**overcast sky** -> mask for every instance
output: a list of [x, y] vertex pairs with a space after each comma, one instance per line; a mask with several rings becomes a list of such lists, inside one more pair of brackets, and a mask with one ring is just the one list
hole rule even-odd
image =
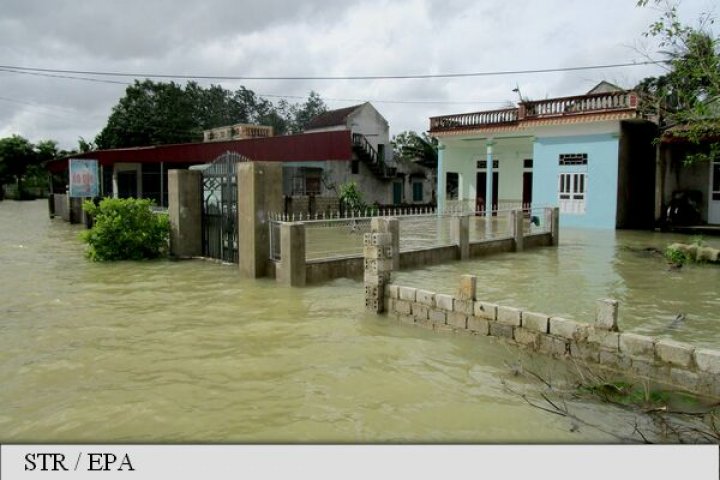
[[[209, 0], [182, 2], [168, 0], [3, 0], [0, 12], [0, 65], [67, 70], [215, 76], [336, 76], [395, 75], [507, 71], [613, 64], [647, 60], [642, 51], [654, 55], [656, 48], [640, 35], [659, 14], [650, 8], [637, 8], [634, 0], [427, 0], [377, 1], [265, 0], [261, 1]], [[582, 94], [603, 79], [629, 88], [645, 76], [662, 72], [655, 65], [561, 73], [523, 74], [453, 79], [262, 81], [198, 81], [205, 86], [214, 83], [233, 90], [243, 85], [261, 95], [306, 96], [312, 90], [319, 92], [330, 108], [339, 108], [368, 100], [389, 120], [392, 135], [407, 130], [426, 131], [429, 116], [498, 108], [517, 100], [516, 87], [529, 99]], [[130, 78], [95, 77], [112, 83], [14, 73], [0, 69], [0, 137], [18, 133], [34, 142], [44, 139], [56, 139], [62, 148], [76, 148], [79, 136], [91, 141], [104, 126], [112, 108], [123, 95]], [[682, 17], [692, 24], [700, 13], [716, 7], [708, 0], [683, 0], [680, 11]]]

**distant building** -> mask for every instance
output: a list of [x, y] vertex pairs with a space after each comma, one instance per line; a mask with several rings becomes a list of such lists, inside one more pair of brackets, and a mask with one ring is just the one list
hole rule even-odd
[[312, 193], [320, 196], [337, 195], [338, 186], [349, 181], [356, 182], [366, 203], [386, 205], [415, 204], [434, 204], [434, 169], [410, 162], [398, 162], [393, 158], [388, 121], [367, 101], [359, 105], [328, 111], [312, 119], [305, 129], [305, 134], [339, 131], [350, 132], [353, 148], [353, 158], [345, 165], [337, 164], [289, 165], [285, 167], [285, 194], [291, 196], [302, 195], [302, 186], [309, 184], [320, 186]]
[[[434, 178], [433, 169], [407, 162], [399, 165], [392, 158], [388, 122], [368, 103], [353, 107], [326, 112], [311, 121], [307, 130], [302, 134], [274, 136], [271, 127], [242, 124], [215, 128], [205, 132], [205, 142], [173, 145], [150, 146], [102, 150], [73, 155], [73, 158], [97, 159], [100, 166], [101, 196], [151, 198], [161, 207], [168, 206], [167, 189], [168, 170], [209, 163], [229, 151], [251, 160], [283, 163], [283, 191], [287, 213], [312, 213], [337, 210], [340, 185], [350, 181], [357, 182], [367, 204], [394, 205], [404, 204], [427, 205], [434, 201]], [[55, 174], [53, 193], [65, 193], [68, 158], [49, 162], [47, 169]]]

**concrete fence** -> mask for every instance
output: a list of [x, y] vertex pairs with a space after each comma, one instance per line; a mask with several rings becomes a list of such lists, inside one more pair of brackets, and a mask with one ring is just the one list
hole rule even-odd
[[[396, 253], [390, 221], [379, 219], [372, 224], [372, 232], [364, 235], [364, 257], [363, 268], [365, 292], [365, 308], [374, 313], [386, 313], [404, 323], [441, 331], [459, 331], [480, 336], [488, 336], [500, 338], [516, 346], [560, 358], [581, 362], [630, 376], [660, 383], [705, 396], [720, 398], [720, 351], [697, 347], [690, 344], [620, 331], [618, 323], [618, 302], [611, 299], [597, 300], [595, 317], [586, 322], [500, 305], [477, 298], [477, 278], [472, 275], [462, 275], [455, 295], [442, 294], [422, 289], [391, 284], [391, 273], [395, 268]], [[462, 233], [464, 223], [461, 219], [457, 227]], [[527, 237], [522, 239], [524, 248], [528, 246]], [[557, 222], [553, 221], [553, 231], [557, 231]], [[515, 248], [522, 248], [515, 239]]]
[[476, 276], [463, 275], [455, 295], [440, 294], [416, 288], [387, 284], [382, 295], [383, 311], [405, 323], [441, 331], [462, 331], [481, 336], [498, 337], [520, 347], [559, 358], [572, 360], [614, 371], [626, 376], [643, 379], [671, 386], [700, 395], [720, 398], [720, 351], [697, 347], [691, 344], [620, 331], [618, 323], [618, 302], [610, 299], [597, 300], [595, 317], [585, 322], [499, 305], [476, 298]]
[[[531, 221], [525, 210], [508, 211], [508, 223], [511, 228], [503, 235], [490, 234], [487, 238], [477, 241], [471, 241], [470, 226], [473, 222], [493, 222], [493, 218], [480, 218], [469, 215], [453, 215], [446, 218], [449, 223], [449, 238], [443, 243], [426, 247], [402, 248], [404, 232], [403, 228], [405, 217], [375, 217], [368, 219], [366, 229], [376, 233], [389, 233], [393, 247], [392, 270], [408, 269], [440, 264], [458, 260], [465, 260], [505, 252], [517, 252], [537, 247], [558, 245], [559, 233], [558, 223], [559, 213], [557, 208], [542, 209], [545, 220], [543, 229], [533, 230], [526, 225]], [[280, 283], [296, 286], [318, 283], [336, 278], [363, 278], [365, 260], [362, 253], [326, 258], [307, 258], [308, 232], [318, 221], [312, 220], [308, 222], [271, 222], [269, 230], [271, 248], [270, 261], [276, 278]], [[367, 241], [360, 248], [367, 249]], [[421, 218], [415, 215], [412, 219]]]

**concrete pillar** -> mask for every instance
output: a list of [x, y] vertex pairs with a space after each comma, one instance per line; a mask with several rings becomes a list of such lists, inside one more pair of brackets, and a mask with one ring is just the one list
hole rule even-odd
[[400, 266], [400, 257], [399, 240], [400, 236], [399, 225], [399, 219], [394, 217], [375, 217], [371, 219], [371, 231], [379, 233], [388, 233], [392, 235], [392, 270], [398, 271]]
[[552, 246], [559, 246], [559, 227], [560, 213], [558, 207], [552, 208], [551, 221], [551, 230]]
[[85, 199], [78, 197], [68, 197], [69, 207], [69, 223], [83, 223], [84, 218], [83, 216], [82, 203]]
[[299, 222], [294, 223], [282, 223], [280, 227], [280, 244], [281, 260], [279, 263], [276, 278], [277, 282], [286, 286], [301, 287], [306, 285], [306, 245], [304, 224]]
[[389, 283], [392, 267], [392, 258], [396, 256], [392, 250], [392, 235], [388, 233], [373, 232], [364, 235], [364, 270], [365, 304], [367, 310], [376, 313], [381, 313], [385, 311], [385, 287]]
[[56, 210], [60, 210], [60, 215], [63, 220], [70, 223], [70, 205], [69, 201], [70, 201], [68, 193], [59, 195], [57, 201], [56, 206]]
[[511, 219], [513, 227], [513, 232], [515, 249], [516, 253], [524, 250], [524, 217], [522, 209], [516, 209], [511, 212]]
[[618, 313], [619, 301], [612, 299], [599, 299], [596, 303], [596, 312], [594, 325], [596, 329], [617, 332], [619, 331], [618, 322]]
[[461, 275], [457, 293], [456, 298], [463, 301], [473, 301], [477, 299], [476, 295], [477, 277], [474, 275]]
[[654, 218], [656, 226], [662, 226], [665, 219], [665, 208], [666, 204], [665, 199], [665, 191], [667, 162], [667, 158], [670, 151], [669, 147], [664, 147], [659, 142], [656, 146], [655, 189], [655, 201]]
[[54, 219], [55, 215], [55, 202], [54, 195], [55, 194], [51, 193], [48, 196], [48, 201], [49, 217]]
[[269, 256], [269, 241], [268, 214], [282, 212], [282, 164], [273, 162], [241, 162], [237, 166], [238, 204], [238, 244], [239, 268], [242, 275], [249, 278], [257, 278], [266, 276]]
[[486, 144], [486, 155], [487, 159], [486, 178], [486, 198], [485, 196], [486, 212], [489, 214], [493, 209], [492, 201], [493, 195], [493, 147], [494, 143], [491, 137]]
[[465, 260], [469, 259], [469, 229], [470, 215], [458, 215], [451, 217], [451, 236], [453, 243], [457, 245], [459, 250], [459, 260]]
[[485, 206], [485, 213], [486, 235], [491, 232], [492, 226], [493, 197], [493, 147], [494, 143], [492, 138], [489, 138], [486, 144], [486, 183]]
[[441, 142], [438, 146], [438, 156], [437, 179], [437, 190], [436, 194], [437, 202], [437, 213], [439, 217], [446, 209], [446, 175], [444, 157], [445, 146]]
[[182, 258], [202, 255], [202, 176], [201, 171], [172, 169], [168, 173], [168, 211], [171, 228], [170, 235], [170, 251], [173, 256]]

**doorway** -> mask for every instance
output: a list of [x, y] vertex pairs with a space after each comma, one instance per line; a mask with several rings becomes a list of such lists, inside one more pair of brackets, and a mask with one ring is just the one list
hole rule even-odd
[[[479, 212], [485, 213], [486, 209], [487, 171], [479, 171], [476, 175], [476, 213]], [[492, 196], [490, 209], [492, 210], [493, 206], [497, 206], [498, 202], [499, 171], [493, 171], [492, 188]]]
[[395, 205], [399, 205], [403, 203], [403, 183], [401, 182], [394, 182], [393, 185], [393, 204]]
[[123, 171], [117, 171], [118, 198], [137, 198], [138, 193], [137, 182], [137, 170], [125, 170]]
[[708, 212], [708, 224], [720, 224], [720, 159], [714, 159], [710, 164], [710, 182]]

